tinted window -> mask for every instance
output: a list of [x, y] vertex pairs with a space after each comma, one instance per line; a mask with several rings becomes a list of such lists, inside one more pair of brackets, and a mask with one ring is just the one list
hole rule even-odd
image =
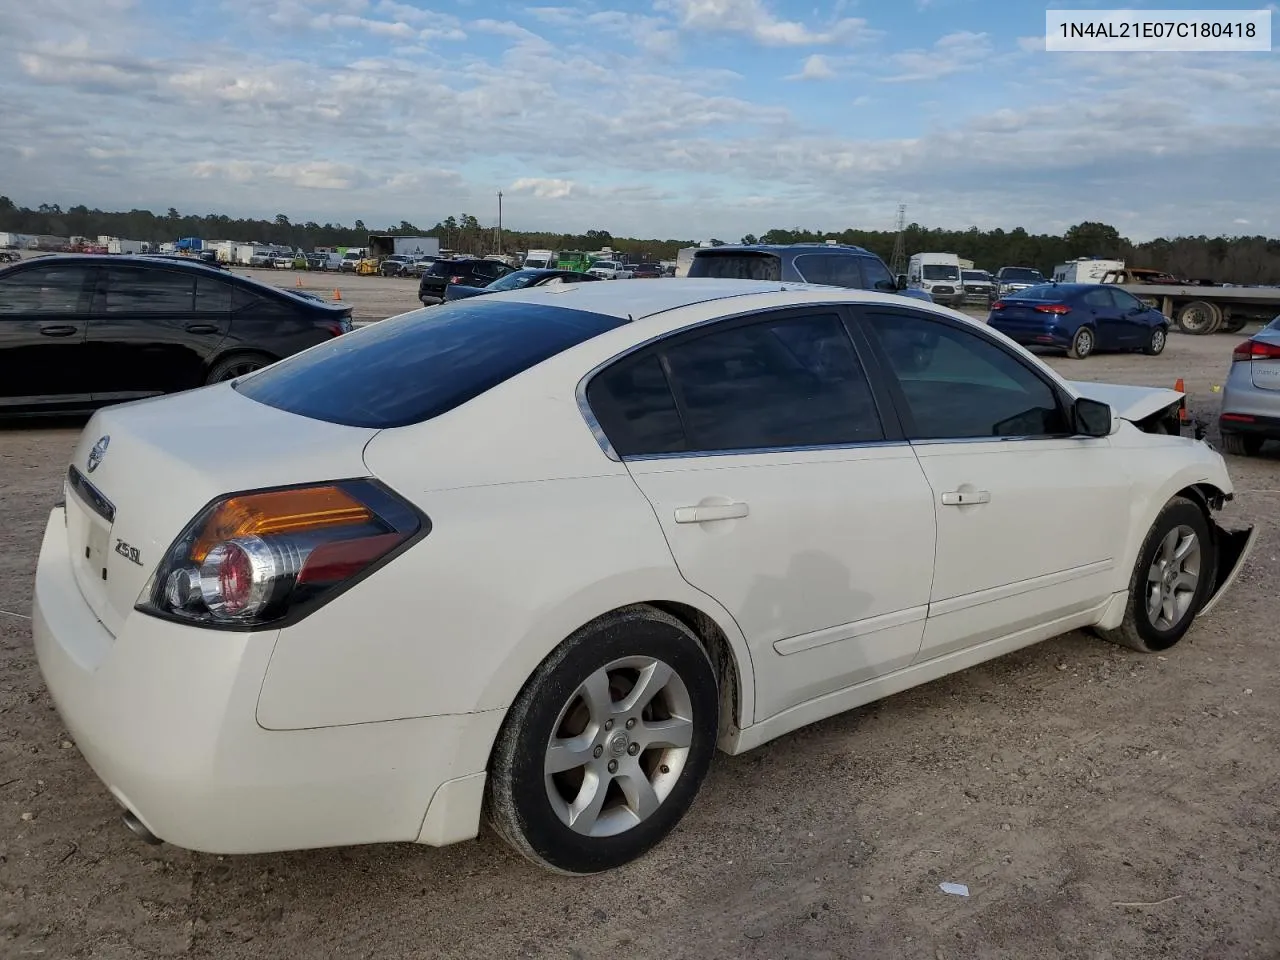
[[1115, 302], [1116, 306], [1124, 310], [1131, 310], [1135, 308], [1147, 309], [1146, 305], [1124, 290], [1112, 289], [1110, 292]]
[[658, 357], [652, 353], [639, 359], [623, 361], [592, 379], [587, 391], [588, 403], [615, 451], [621, 456], [678, 452], [686, 449], [686, 439], [679, 415]]
[[85, 283], [90, 271], [85, 266], [51, 264], [46, 266], [38, 266], [7, 273], [0, 278], [0, 315], [13, 314], [53, 314], [84, 313], [87, 309], [87, 299], [84, 295]]
[[110, 268], [104, 308], [108, 314], [188, 313], [192, 311], [196, 276], [193, 272], [157, 269]]
[[821, 314], [739, 326], [680, 342], [663, 351], [681, 403], [691, 450], [720, 450], [855, 443], [883, 439], [882, 429], [866, 377], [838, 316]]
[[1115, 305], [1112, 296], [1111, 292], [1105, 289], [1100, 288], [1086, 292], [1083, 299], [1088, 306], [1099, 309], [1110, 309]]
[[434, 276], [447, 276], [453, 271], [456, 265], [452, 262], [448, 261], [434, 261], [426, 272], [428, 274]]
[[864, 276], [864, 283], [868, 289], [890, 292], [896, 292], [897, 288], [894, 278], [886, 265], [876, 257], [862, 257], [860, 261]]
[[346, 425], [383, 428], [421, 422], [448, 411], [542, 361], [592, 337], [627, 322], [623, 319], [558, 307], [497, 301], [483, 297], [453, 302], [393, 318], [283, 360], [243, 381], [235, 388], [248, 397], [292, 413]]
[[195, 311], [202, 313], [226, 313], [232, 309], [233, 289], [230, 284], [212, 278], [200, 277], [196, 281], [195, 294]]
[[1035, 300], [1056, 301], [1063, 298], [1063, 289], [1051, 284], [1031, 287], [1018, 291], [1013, 295], [1005, 298], [1007, 300]]
[[795, 266], [805, 282], [852, 288], [861, 288], [863, 281], [858, 257], [838, 254], [805, 254], [795, 258]]
[[940, 264], [923, 264], [922, 269], [924, 279], [933, 280], [955, 280], [959, 279], [959, 270], [956, 266]]
[[773, 254], [747, 253], [718, 254], [700, 251], [694, 256], [687, 275], [696, 278], [744, 279], [778, 281], [782, 279], [780, 258]]
[[1045, 280], [1038, 271], [1027, 268], [1002, 268], [999, 274], [999, 279], [1005, 282], [1028, 283], [1041, 283]]
[[1054, 392], [1046, 382], [1016, 358], [978, 334], [914, 314], [870, 312], [866, 316], [887, 355], [889, 363], [900, 384], [915, 428], [910, 431], [911, 439], [930, 439], [1056, 435], [1070, 432]]

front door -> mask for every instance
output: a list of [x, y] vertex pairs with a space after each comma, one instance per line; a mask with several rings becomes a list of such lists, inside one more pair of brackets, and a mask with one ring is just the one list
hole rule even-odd
[[85, 377], [85, 339], [89, 305], [95, 271], [85, 264], [61, 263], [52, 259], [4, 271], [0, 279], [0, 410], [29, 404], [77, 406], [87, 404], [91, 400]]
[[937, 547], [928, 621], [919, 659], [923, 660], [1081, 613], [1105, 601], [1113, 591], [1129, 519], [1130, 485], [1107, 438], [1074, 437], [1057, 389], [1025, 360], [980, 331], [956, 321], [907, 310], [868, 307], [863, 316], [878, 345], [884, 365], [893, 371], [904, 427], [927, 478], [937, 522]]
[[1100, 285], [1084, 293], [1083, 302], [1089, 309], [1093, 317], [1096, 336], [1096, 348], [1104, 350], [1112, 350], [1123, 349], [1127, 342], [1127, 333], [1126, 326], [1111, 290], [1105, 286]]
[[757, 722], [788, 707], [910, 665], [923, 635], [933, 562], [934, 526], [929, 487], [908, 444], [883, 426], [874, 396], [839, 312], [830, 306], [728, 321], [677, 335], [620, 362], [592, 380], [587, 397], [600, 423], [653, 507], [683, 577], [730, 611], [749, 643], [757, 681]]

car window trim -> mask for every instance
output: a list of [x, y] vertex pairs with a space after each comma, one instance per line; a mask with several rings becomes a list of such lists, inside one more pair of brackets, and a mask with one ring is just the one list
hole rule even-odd
[[85, 273], [80, 286], [75, 309], [69, 313], [65, 311], [3, 314], [0, 317], [10, 320], [21, 320], [26, 317], [53, 316], [68, 316], [86, 323], [92, 315], [100, 270], [96, 264], [76, 261], [58, 263], [55, 258], [41, 258], [18, 262], [5, 270], [4, 279], [15, 279], [39, 269], [60, 268], [83, 269]]
[[[575, 389], [575, 398], [580, 412], [601, 449], [609, 459], [621, 463], [666, 459], [832, 451], [903, 445], [907, 443], [897, 412], [886, 393], [881, 374], [860, 345], [866, 338], [855, 333], [847, 304], [839, 302], [819, 302], [787, 307], [770, 307], [707, 319], [648, 338], [597, 364], [580, 379]], [[753, 325], [757, 323], [812, 316], [816, 313], [836, 315], [868, 382], [883, 436], [877, 440], [833, 444], [785, 445], [717, 450], [695, 450], [621, 456], [616, 451], [590, 406], [586, 393], [593, 379], [622, 362], [642, 362], [645, 353], [657, 356], [688, 441], [684, 401], [675, 386], [664, 351], [682, 342], [699, 338], [721, 330]]]
[[[1058, 384], [1031, 365], [1016, 352], [982, 329], [940, 314], [894, 305], [868, 304], [851, 305], [855, 325], [859, 328], [886, 380], [887, 390], [905, 437], [909, 437], [916, 432], [916, 425], [911, 410], [893, 369], [892, 364], [864, 314], [869, 312], [899, 314], [913, 316], [977, 336], [1006, 355], [1046, 386], [1055, 398], [1060, 412], [1069, 426], [1073, 423], [1072, 410], [1073, 398]], [[1064, 433], [998, 436], [983, 436], [948, 438], [924, 438], [906, 441], [913, 445], [938, 444], [966, 444], [999, 442], [1056, 441], [1082, 438], [1082, 434], [1070, 430]]]

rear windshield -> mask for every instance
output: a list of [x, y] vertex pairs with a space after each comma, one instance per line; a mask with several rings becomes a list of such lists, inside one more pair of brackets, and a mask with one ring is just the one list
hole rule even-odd
[[432, 262], [427, 271], [430, 275], [439, 276], [455, 273], [458, 269], [466, 266], [466, 262], [437, 260]]
[[1044, 281], [1044, 278], [1038, 271], [1027, 268], [1006, 268], [1000, 272], [1000, 279], [1007, 282], [1017, 282], [1040, 283]]
[[556, 306], [477, 298], [452, 302], [386, 320], [353, 334], [340, 336], [306, 352], [287, 358], [236, 384], [235, 389], [246, 397], [287, 412], [343, 425], [387, 429], [425, 421], [453, 409], [531, 367], [579, 343], [628, 322], [624, 319]]
[[1053, 284], [1045, 284], [1018, 291], [1015, 295], [1004, 298], [1008, 300], [1061, 300], [1065, 291]]
[[774, 281], [781, 281], [781, 259], [775, 254], [751, 252], [716, 253], [699, 251], [694, 256], [687, 275], [694, 278], [743, 279]]

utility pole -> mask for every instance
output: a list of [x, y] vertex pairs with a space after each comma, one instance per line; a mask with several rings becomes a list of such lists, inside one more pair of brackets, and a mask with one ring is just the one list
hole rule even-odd
[[906, 272], [905, 236], [906, 216], [906, 204], [899, 204], [896, 223], [896, 238], [889, 266], [895, 277]]
[[498, 216], [497, 239], [497, 253], [501, 255], [503, 251], [502, 238], [502, 203], [503, 195], [500, 190], [497, 195], [498, 201]]

